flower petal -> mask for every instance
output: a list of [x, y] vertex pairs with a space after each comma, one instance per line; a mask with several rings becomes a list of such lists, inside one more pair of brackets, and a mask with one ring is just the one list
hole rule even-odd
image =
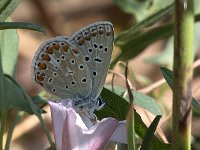
[[127, 143], [126, 130], [126, 123], [122, 121], [120, 122], [112, 118], [107, 118], [97, 122], [93, 127], [92, 122], [87, 120], [88, 118], [83, 115], [81, 115], [77, 114], [73, 108], [71, 108], [71, 104], [72, 100], [71, 99], [67, 99], [57, 103], [49, 101], [50, 107], [51, 107], [52, 119], [56, 144], [56, 149], [59, 150], [86, 150], [90, 149], [97, 150], [104, 149], [110, 140], [122, 143]]
[[101, 150], [105, 148], [108, 143], [110, 139], [110, 138], [117, 127], [118, 127], [119, 123], [117, 120], [111, 118], [107, 118], [98, 122], [91, 128], [86, 132], [84, 133], [84, 137], [81, 142], [82, 148], [85, 150], [90, 149], [97, 150]]
[[87, 130], [87, 128], [83, 122], [81, 118], [72, 108], [68, 108], [67, 110], [66, 108], [66, 113], [67, 113], [63, 128], [62, 141], [62, 150], [66, 150], [79, 149], [79, 145], [83, 134], [83, 130]]
[[110, 140], [115, 142], [127, 144], [127, 132], [126, 125], [126, 121], [121, 121], [120, 120], [119, 125], [115, 130]]
[[61, 149], [62, 136], [64, 121], [66, 117], [66, 113], [65, 108], [63, 105], [61, 105], [58, 103], [53, 102], [49, 101], [50, 106], [51, 110], [52, 121], [53, 125], [54, 134], [56, 145], [56, 149], [59, 149], [57, 150]]
[[[104, 119], [101, 121], [100, 121], [91, 128], [88, 131], [84, 126], [80, 125], [83, 123], [79, 115], [76, 114], [76, 117], [70, 117], [69, 119], [67, 116], [64, 124], [62, 145], [62, 149], [73, 149], [73, 150], [77, 149], [86, 150], [91, 149], [96, 150], [100, 150], [105, 148], [109, 141], [116, 128], [120, 125], [118, 121], [114, 119], [110, 118]], [[76, 118], [78, 120], [77, 121], [70, 119], [72, 118]]]

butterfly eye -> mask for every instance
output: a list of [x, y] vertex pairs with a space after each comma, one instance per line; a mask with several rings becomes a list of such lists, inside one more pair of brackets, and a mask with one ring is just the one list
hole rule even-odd
[[98, 107], [99, 106], [101, 106], [105, 104], [101, 98], [99, 97], [97, 100]]

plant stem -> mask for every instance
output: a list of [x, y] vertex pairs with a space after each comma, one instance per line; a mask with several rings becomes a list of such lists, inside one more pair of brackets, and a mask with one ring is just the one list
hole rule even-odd
[[0, 118], [0, 150], [3, 150], [3, 136], [5, 128], [6, 123], [6, 119], [7, 113], [6, 112], [2, 112]]
[[9, 150], [10, 148], [10, 144], [14, 130], [16, 126], [24, 115], [25, 115], [25, 112], [23, 111], [19, 111], [17, 115], [10, 128], [7, 134], [6, 145], [5, 146], [5, 150]]
[[128, 75], [129, 71], [128, 66], [128, 61], [127, 61], [125, 69], [126, 86], [127, 87], [130, 104], [129, 109], [127, 116], [127, 127], [128, 143], [128, 150], [136, 150], [135, 132], [135, 126], [134, 111], [134, 104], [133, 106], [134, 97], [131, 90], [130, 86], [128, 82]]
[[191, 91], [192, 85], [192, 78], [193, 72], [192, 68], [193, 58], [194, 27], [193, 1], [194, 0], [175, 0], [175, 30], [174, 53], [174, 64], [173, 68], [174, 72], [173, 84], [174, 82], [173, 103], [173, 117], [172, 121], [173, 131], [173, 150], [191, 150], [191, 122], [192, 114], [191, 109], [192, 95]]
[[23, 89], [14, 79], [9, 77], [9, 75], [7, 75], [13, 82], [14, 83], [22, 90], [20, 91], [23, 91], [24, 96], [28, 101], [32, 110], [34, 113], [38, 118], [46, 134], [48, 140], [50, 144], [52, 149], [55, 149], [55, 145], [52, 139], [51, 140], [51, 136], [43, 119], [41, 115], [41, 112], [40, 111], [35, 104], [34, 104], [29, 96]]
[[136, 150], [135, 133], [135, 127], [134, 123], [135, 125], [134, 118], [134, 110], [133, 103], [131, 102], [127, 117], [127, 127], [128, 143], [128, 150]]
[[1, 45], [0, 47], [0, 99], [1, 97], [0, 102], [1, 102], [0, 105], [0, 150], [3, 150], [3, 136], [5, 128], [7, 113], [7, 111], [5, 109], [5, 99], [4, 86], [4, 82], [3, 69], [2, 65], [1, 52]]

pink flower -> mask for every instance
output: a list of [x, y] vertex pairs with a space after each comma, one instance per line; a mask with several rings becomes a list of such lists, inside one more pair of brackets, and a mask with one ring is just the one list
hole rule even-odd
[[85, 116], [80, 117], [71, 106], [71, 100], [69, 99], [65, 99], [67, 100], [63, 100], [59, 103], [57, 103], [49, 101], [50, 107], [51, 107], [51, 111], [53, 126], [56, 145], [56, 149], [59, 150], [90, 150], [88, 149], [99, 150], [104, 149], [110, 140], [117, 142], [123, 143], [127, 143], [126, 130], [126, 125], [124, 121], [118, 121], [115, 119], [111, 118], [107, 118], [97, 122], [95, 125]]

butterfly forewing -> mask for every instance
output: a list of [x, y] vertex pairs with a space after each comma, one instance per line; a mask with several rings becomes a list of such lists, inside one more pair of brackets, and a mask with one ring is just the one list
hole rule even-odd
[[90, 97], [92, 99], [96, 99], [99, 95], [103, 87], [109, 66], [109, 64], [111, 57], [113, 46], [114, 35], [113, 31], [113, 27], [111, 23], [104, 21], [106, 22], [101, 21], [103, 22], [98, 22], [88, 26], [75, 33], [71, 38], [69, 38], [70, 43], [82, 52], [87, 65], [89, 69], [89, 73], [92, 80], [92, 91]]
[[91, 94], [92, 88], [92, 82], [89, 73], [89, 69], [86, 64], [83, 55], [78, 48], [74, 47], [67, 39], [68, 38], [63, 36], [61, 37], [57, 37], [50, 40], [42, 44], [38, 49], [33, 60], [32, 70], [33, 72], [33, 77], [35, 81], [44, 87], [48, 91], [52, 93], [61, 98], [70, 98], [74, 99], [78, 97], [87, 97]]

